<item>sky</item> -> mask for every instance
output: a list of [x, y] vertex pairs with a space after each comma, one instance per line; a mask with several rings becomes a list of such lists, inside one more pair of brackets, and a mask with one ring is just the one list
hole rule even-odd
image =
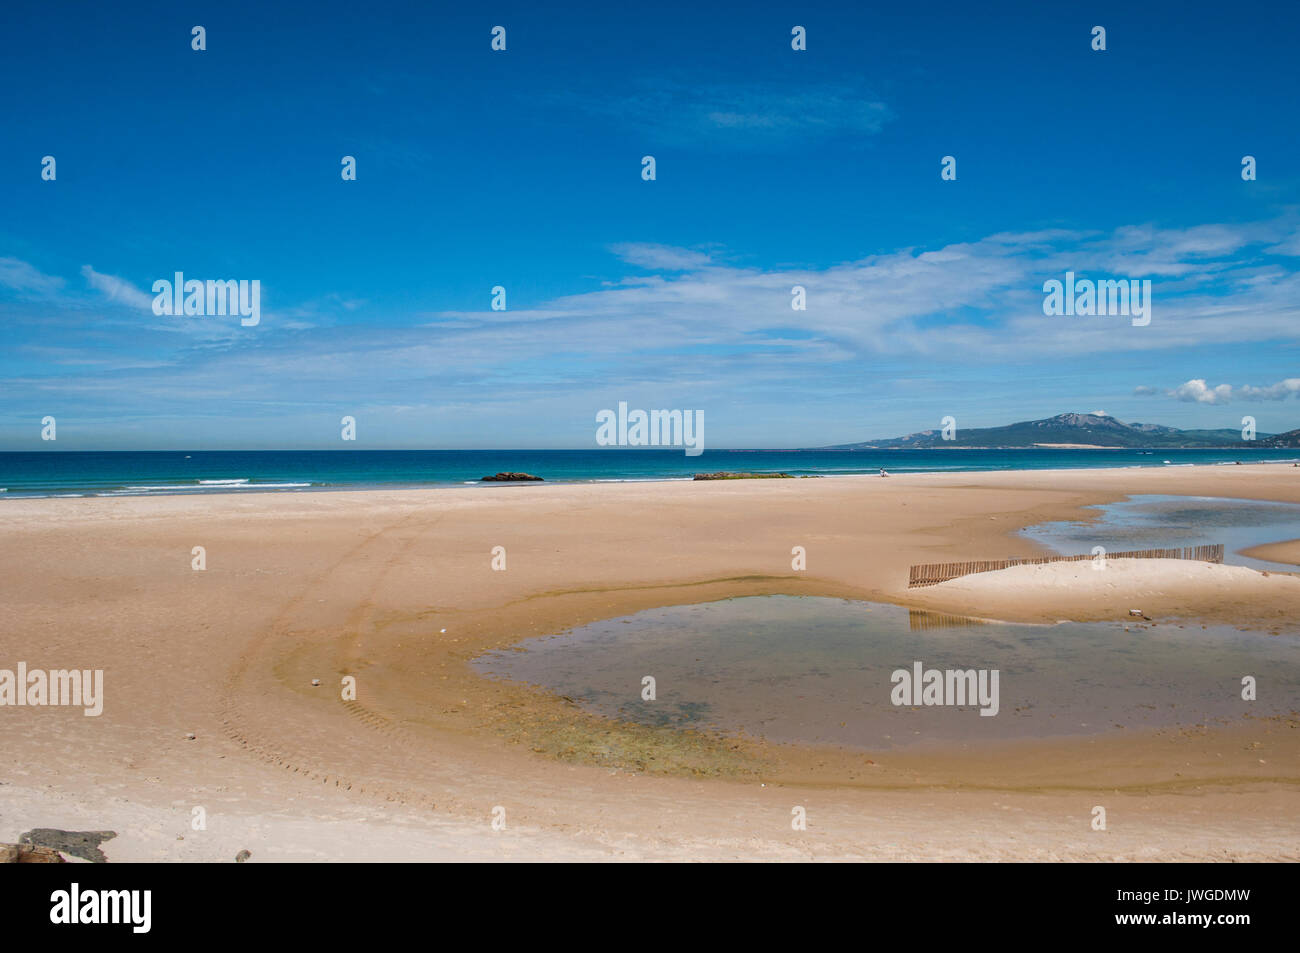
[[[961, 429], [1084, 411], [1187, 428], [1237, 427], [1248, 413], [1263, 433], [1300, 428], [1300, 70], [1300, 9], [1294, 3], [646, 3], [118, 3], [6, 0], [0, 14], [0, 449], [593, 448], [598, 411], [612, 407], [700, 410], [711, 447], [809, 447], [936, 429], [949, 414]], [[179, 271], [188, 279], [258, 281], [261, 320], [246, 327], [237, 316], [155, 314], [154, 283]], [[1045, 281], [1081, 278], [1151, 281], [1150, 324], [1117, 315], [1044, 315]], [[340, 444], [342, 417], [355, 418], [357, 441]], [[40, 440], [44, 417], [57, 419], [57, 442]], [[793, 27], [806, 28], [806, 50], [792, 50]], [[505, 51], [492, 50], [493, 27], [505, 27]], [[343, 156], [355, 158], [356, 180], [342, 178]], [[194, 26], [204, 27], [206, 50], [192, 49]], [[1093, 27], [1105, 27], [1106, 50], [1094, 50]], [[643, 179], [643, 156], [655, 157], [655, 179]], [[1242, 179], [1246, 155], [1255, 157], [1256, 179]], [[805, 310], [792, 308], [794, 286], [805, 288]]]

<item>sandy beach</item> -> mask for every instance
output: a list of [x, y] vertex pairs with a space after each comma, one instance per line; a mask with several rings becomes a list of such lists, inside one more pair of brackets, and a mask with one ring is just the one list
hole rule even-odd
[[[67, 707], [0, 710], [0, 842], [33, 828], [117, 831], [103, 848], [110, 860], [230, 861], [245, 848], [253, 860], [1300, 860], [1300, 698], [1287, 716], [981, 747], [866, 753], [643, 728], [598, 718], [551, 694], [478, 676], [468, 662], [490, 649], [643, 609], [758, 594], [828, 595], [1015, 622], [1126, 620], [1134, 607], [1160, 626], [1231, 624], [1270, 640], [1300, 638], [1300, 575], [1170, 560], [1122, 561], [1100, 574], [1081, 563], [1024, 566], [908, 591], [910, 564], [1039, 555], [1016, 531], [1044, 521], [1089, 518], [1082, 507], [1154, 492], [1300, 503], [1300, 468], [1252, 465], [734, 481], [511, 486], [141, 498], [8, 500], [0, 507], [4, 666], [104, 669], [105, 706], [98, 718]], [[1259, 557], [1297, 564], [1300, 542], [1288, 541]], [[807, 831], [791, 830], [792, 807], [806, 807]], [[1096, 805], [1110, 818], [1105, 832], [1089, 826]], [[356, 678], [356, 700], [339, 697], [343, 677]], [[807, 570], [792, 571], [791, 550], [806, 549]], [[491, 568], [495, 546], [507, 551], [506, 571]], [[190, 568], [197, 546], [205, 548], [206, 570]], [[206, 830], [191, 828], [194, 808], [204, 809]]]

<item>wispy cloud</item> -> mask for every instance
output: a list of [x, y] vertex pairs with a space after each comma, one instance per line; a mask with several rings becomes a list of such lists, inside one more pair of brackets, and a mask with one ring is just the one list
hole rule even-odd
[[98, 272], [90, 265], [82, 265], [81, 273], [91, 287], [103, 294], [111, 301], [133, 308], [146, 309], [151, 311], [153, 296], [137, 288], [125, 279], [109, 274]]
[[610, 251], [626, 263], [653, 270], [672, 271], [699, 270], [712, 264], [711, 256], [703, 253], [659, 244], [643, 243], [622, 243], [611, 246]]
[[[88, 266], [82, 271], [100, 303], [68, 291], [15, 314], [32, 346], [47, 343], [49, 328], [58, 327], [58, 352], [11, 349], [7, 395], [83, 402], [105, 413], [153, 407], [205, 414], [220, 405], [254, 416], [332, 411], [339, 401], [374, 408], [403, 407], [406, 419], [443, 420], [451, 407], [464, 407], [463, 420], [489, 421], [516, 412], [521, 403], [575, 421], [573, 407], [606, 406], [611, 381], [626, 395], [690, 405], [800, 400], [815, 381], [819, 400], [859, 400], [865, 370], [894, 365], [902, 378], [919, 369], [956, 387], [964, 376], [1036, 360], [1055, 369], [1095, 362], [1095, 356], [1167, 352], [1213, 356], [1215, 348], [1251, 344], [1294, 345], [1300, 325], [1300, 277], [1294, 262], [1273, 258], [1267, 249], [1295, 236], [1294, 220], [1173, 230], [1142, 226], [1105, 233], [1058, 230], [998, 234], [930, 249], [907, 248], [820, 268], [761, 268], [735, 264], [745, 251], [629, 242], [610, 246], [629, 273], [592, 291], [556, 297], [533, 308], [432, 312], [431, 324], [411, 325], [422, 313], [394, 313], [389, 325], [370, 307], [324, 290], [311, 302], [281, 309], [282, 321], [267, 317], [255, 333], [205, 318], [139, 320], [124, 307], [109, 309], [102, 321], [87, 322], [86, 310], [112, 302], [148, 306], [145, 292]], [[1134, 328], [1127, 318], [1044, 316], [1042, 283], [1068, 270], [1100, 276], [1137, 277], [1156, 259], [1166, 274], [1155, 281], [1152, 323]], [[1297, 380], [1234, 387], [1200, 378], [1150, 391], [1202, 406], [1235, 400], [1280, 400], [1300, 392]], [[25, 287], [57, 288], [57, 281], [9, 261], [8, 272]], [[807, 310], [793, 310], [791, 289], [806, 288]]]
[[17, 292], [41, 295], [57, 293], [64, 285], [62, 278], [45, 274], [29, 263], [12, 257], [0, 257], [0, 286]]
[[572, 90], [533, 99], [567, 113], [574, 110], [634, 127], [657, 143], [699, 144], [702, 139], [722, 148], [740, 149], [792, 140], [818, 140], [837, 135], [874, 136], [895, 116], [889, 106], [858, 80], [810, 83], [786, 82], [752, 83], [713, 82], [674, 77], [642, 81], [620, 95], [601, 90]]
[[[1296, 221], [1281, 219], [1238, 226], [1213, 225], [1184, 230], [1135, 225], [1104, 234], [1061, 231], [1003, 234], [928, 250], [906, 249], [818, 269], [761, 269], [731, 265], [696, 250], [629, 243], [612, 249], [624, 260], [650, 272], [628, 277], [601, 290], [558, 298], [533, 309], [495, 313], [443, 312], [439, 318], [469, 338], [479, 329], [511, 327], [553, 337], [562, 328], [567, 344], [591, 352], [644, 340], [660, 350], [679, 340], [683, 349], [733, 347], [762, 350], [770, 339], [786, 338], [789, 352], [819, 360], [832, 353], [862, 357], [889, 355], [991, 363], [1028, 357], [1163, 350], [1246, 342], [1296, 341], [1300, 327], [1300, 275], [1290, 263], [1271, 260], [1266, 249], [1295, 235]], [[1128, 318], [1043, 315], [1042, 283], [1069, 270], [1083, 277], [1153, 278], [1153, 320], [1148, 327], [1131, 327]], [[791, 288], [806, 288], [807, 310], [791, 310]], [[617, 341], [606, 333], [611, 320], [621, 329]]]
[[1238, 390], [1238, 395], [1244, 400], [1284, 400], [1300, 393], [1300, 378], [1290, 378], [1266, 387], [1254, 387], [1247, 384]]

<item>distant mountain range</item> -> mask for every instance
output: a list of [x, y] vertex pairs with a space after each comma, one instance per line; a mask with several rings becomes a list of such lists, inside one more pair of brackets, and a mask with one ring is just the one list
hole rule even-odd
[[1074, 446], [1147, 449], [1252, 447], [1267, 448], [1300, 448], [1300, 429], [1274, 435], [1258, 433], [1254, 442], [1243, 441], [1240, 429], [1203, 430], [1183, 430], [1155, 424], [1126, 423], [1108, 415], [1096, 413], [1068, 413], [1045, 419], [1020, 422], [1001, 427], [957, 429], [953, 440], [944, 440], [940, 429], [928, 430], [901, 437], [839, 445], [820, 449], [851, 450], [917, 448], [987, 448], [991, 449]]

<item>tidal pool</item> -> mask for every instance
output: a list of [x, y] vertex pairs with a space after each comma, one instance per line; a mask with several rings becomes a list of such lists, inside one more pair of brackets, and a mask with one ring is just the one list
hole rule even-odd
[[1110, 552], [1193, 546], [1218, 543], [1225, 543], [1225, 563], [1272, 571], [1300, 571], [1300, 567], [1241, 556], [1240, 550], [1267, 543], [1300, 538], [1300, 505], [1292, 504], [1218, 498], [1158, 495], [1135, 495], [1124, 501], [1086, 508], [1099, 512], [1095, 522], [1069, 521], [1043, 523], [1023, 530], [1022, 535], [1066, 555], [1088, 553], [1098, 544]]
[[[528, 683], [567, 697], [593, 713], [632, 722], [744, 734], [778, 742], [840, 745], [870, 750], [928, 743], [976, 742], [1097, 733], [1279, 714], [1300, 707], [1300, 631], [1274, 636], [1219, 626], [1107, 623], [1036, 625], [979, 622], [887, 605], [817, 597], [762, 596], [656, 609], [590, 624], [559, 635], [529, 639], [510, 650], [492, 651], [473, 662], [483, 675]], [[998, 671], [997, 715], [985, 716], [972, 698], [964, 705], [893, 704], [896, 669], [912, 673], [918, 661], [924, 670]], [[1257, 679], [1257, 701], [1242, 700], [1242, 676]], [[642, 699], [645, 676], [655, 679], [655, 699]]]

